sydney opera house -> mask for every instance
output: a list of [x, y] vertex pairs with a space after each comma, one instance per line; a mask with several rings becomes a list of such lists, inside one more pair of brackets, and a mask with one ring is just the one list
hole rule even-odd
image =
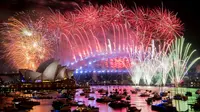
[[[64, 66], [62, 66], [59, 64], [59, 60], [50, 59], [41, 64], [40, 65], [37, 69], [38, 70], [34, 71], [26, 69], [20, 69], [19, 72], [18, 77], [15, 78], [17, 78], [13, 84], [9, 84], [9, 88], [13, 90], [13, 89], [18, 90], [26, 90], [49, 89], [74, 89], [78, 87], [74, 79], [73, 74], [74, 71], [69, 69]], [[9, 75], [8, 77], [7, 75], [7, 80], [9, 80]], [[10, 77], [10, 79], [14, 80], [13, 79], [13, 77]]]
[[22, 76], [21, 81], [28, 82], [41, 82], [48, 81], [52, 82], [59, 81], [67, 79], [71, 79], [73, 75], [73, 70], [70, 70], [65, 67], [66, 66], [62, 66], [59, 64], [59, 60], [49, 59], [51, 60], [48, 60], [41, 64], [40, 65], [37, 69], [36, 71], [29, 70], [25, 69], [20, 69], [19, 72], [21, 75]]

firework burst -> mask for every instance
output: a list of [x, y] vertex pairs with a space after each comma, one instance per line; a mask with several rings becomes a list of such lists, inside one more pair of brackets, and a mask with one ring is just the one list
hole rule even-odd
[[[52, 56], [57, 59], [60, 59], [63, 64], [79, 61], [102, 54], [107, 55], [117, 55], [121, 56], [129, 54], [135, 50], [139, 50], [140, 45], [144, 46], [143, 47], [143, 51], [146, 52], [151, 44], [152, 40], [160, 42], [158, 46], [163, 46], [163, 40], [171, 42], [175, 38], [174, 35], [180, 35], [182, 31], [182, 25], [179, 19], [172, 13], [167, 10], [140, 8], [136, 7], [133, 11], [125, 7], [121, 4], [112, 4], [107, 5], [103, 6], [95, 6], [91, 5], [80, 7], [71, 12], [67, 11], [63, 13], [51, 11], [52, 13], [48, 15], [38, 15], [34, 16], [24, 13], [23, 16], [17, 15], [21, 18], [10, 18], [8, 22], [4, 24], [5, 28], [3, 32], [5, 38], [4, 41], [5, 54], [9, 61], [17, 68], [28, 68], [34, 70], [37, 68], [38, 64]], [[155, 62], [148, 62], [149, 64]]]
[[192, 66], [193, 64], [199, 60], [200, 60], [200, 57], [196, 58], [192, 60], [191, 61], [191, 56], [193, 55], [196, 50], [189, 51], [191, 50], [191, 44], [189, 43], [185, 44], [185, 40], [183, 37], [179, 39], [176, 39], [172, 45], [171, 49], [170, 50], [171, 53], [169, 55], [171, 58], [172, 68], [170, 72], [170, 75], [169, 75], [171, 79], [172, 83], [174, 83], [177, 88], [178, 85], [182, 80], [185, 75]]
[[155, 9], [154, 8], [153, 12], [156, 18], [155, 17], [156, 22], [155, 20], [155, 25], [157, 26], [156, 28], [157, 30], [155, 31], [159, 32], [157, 36], [161, 38], [160, 39], [168, 40], [172, 40], [175, 39], [176, 36], [180, 36], [184, 33], [182, 32], [183, 30], [183, 25], [180, 20], [180, 19], [176, 17], [176, 13], [175, 15], [174, 13], [169, 11], [170, 10], [159, 8]]
[[12, 17], [10, 18], [9, 18], [8, 22], [3, 25], [5, 25], [7, 29], [3, 33], [5, 37], [4, 40], [3, 45], [5, 49], [5, 57], [14, 67], [18, 69], [23, 68], [34, 70], [36, 70], [36, 69], [41, 62], [47, 59], [50, 55], [52, 50], [48, 48], [51, 48], [50, 42], [43, 34], [42, 29], [41, 31], [42, 26], [41, 26], [43, 22], [40, 20], [36, 22], [34, 22], [31, 20], [26, 20], [23, 22], [20, 20], [13, 17]]

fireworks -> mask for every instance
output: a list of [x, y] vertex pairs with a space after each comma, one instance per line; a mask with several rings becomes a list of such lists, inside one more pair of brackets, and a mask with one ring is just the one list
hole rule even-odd
[[159, 63], [158, 74], [158, 76], [161, 82], [156, 82], [160, 85], [164, 85], [163, 86], [166, 84], [167, 80], [169, 77], [168, 78], [169, 73], [172, 68], [172, 65], [170, 57], [165, 53], [167, 52], [165, 52], [161, 54], [158, 59]]
[[154, 13], [156, 13], [156, 19], [155, 23], [157, 27], [156, 27], [158, 32], [161, 32], [156, 34], [160, 34], [161, 39], [167, 38], [165, 39], [167, 40], [171, 40], [169, 39], [173, 40], [175, 37], [176, 36], [180, 36], [182, 35], [183, 27], [182, 27], [183, 25], [179, 19], [178, 19], [174, 13], [169, 11], [169, 10], [159, 8], [154, 10]]
[[[157, 80], [156, 84], [161, 85], [165, 85], [168, 79], [170, 79], [172, 83], [176, 85], [177, 86], [182, 80], [185, 75], [194, 63], [200, 59], [200, 57], [196, 58], [193, 60], [191, 60], [191, 57], [195, 51], [196, 50], [190, 51], [191, 44], [185, 44], [184, 42], [184, 38], [179, 38], [181, 39], [176, 39], [172, 44], [172, 46], [168, 46], [170, 45], [165, 43], [165, 50], [158, 49], [156, 50], [153, 43], [151, 45], [151, 49], [149, 49], [148, 53], [145, 53], [145, 56], [139, 56], [140, 58], [143, 57], [145, 58], [135, 60], [131, 60], [131, 67], [129, 68], [129, 72], [132, 77], [133, 82], [138, 85], [141, 79], [143, 79], [146, 84], [149, 85], [151, 84], [154, 77], [158, 79]], [[132, 59], [136, 59], [131, 56], [130, 57]], [[155, 48], [155, 49], [154, 51], [153, 48]]]
[[[151, 46], [149, 46], [148, 50], [145, 50], [144, 46], [141, 46], [141, 47], [139, 51], [141, 52], [133, 52], [129, 55], [132, 60], [131, 61], [131, 67], [129, 68], [129, 72], [132, 77], [132, 81], [136, 84], [137, 84], [137, 86], [142, 78], [145, 84], [150, 85], [152, 83], [152, 79], [157, 75], [160, 68], [161, 63], [159, 59], [161, 58], [161, 55], [163, 51], [160, 48], [159, 50], [155, 48], [155, 44], [153, 40]], [[135, 54], [138, 56], [133, 55], [131, 54]]]
[[191, 56], [193, 55], [196, 50], [189, 51], [191, 50], [191, 44], [187, 43], [187, 44], [184, 43], [185, 39], [183, 38], [179, 38], [181, 39], [176, 39], [174, 43], [173, 43], [171, 48], [170, 51], [171, 52], [170, 55], [172, 64], [172, 68], [170, 72], [170, 75], [169, 75], [171, 79], [172, 83], [174, 83], [177, 87], [179, 83], [180, 83], [184, 76], [188, 71], [194, 63], [200, 59], [200, 57], [196, 58], [193, 60], [191, 60]]
[[[25, 68], [35, 70], [41, 62], [51, 57], [61, 60], [61, 63], [74, 69], [81, 68], [85, 66], [88, 66], [87, 63], [92, 64], [98, 61], [107, 60], [128, 58], [129, 62], [124, 64], [132, 77], [134, 83], [138, 85], [142, 78], [146, 84], [151, 85], [153, 77], [157, 76], [161, 78], [161, 83], [165, 85], [169, 74], [173, 69], [171, 65], [173, 57], [176, 61], [178, 56], [177, 55], [176, 60], [174, 56], [177, 54], [169, 50], [172, 43], [176, 37], [182, 35], [183, 27], [181, 21], [177, 18], [175, 14], [166, 9], [158, 8], [153, 9], [136, 7], [132, 10], [125, 7], [121, 4], [110, 4], [103, 6], [95, 6], [91, 5], [80, 7], [71, 12], [67, 11], [63, 13], [51, 11], [53, 12], [48, 15], [42, 15], [30, 16], [26, 14], [18, 15], [21, 18], [10, 18], [7, 23], [4, 24], [5, 28], [3, 31], [4, 39], [5, 56], [12, 65], [18, 69], [21, 68]], [[106, 68], [110, 68], [110, 64], [106, 64]], [[123, 62], [113, 62], [120, 64]], [[181, 79], [181, 78], [177, 79], [178, 83]], [[177, 77], [169, 76], [175, 79]], [[118, 69], [115, 66], [114, 69]], [[121, 68], [125, 68], [120, 66]]]
[[[106, 68], [108, 72], [111, 69], [127, 69], [132, 78], [133, 83], [137, 85], [139, 84], [141, 79], [149, 86], [152, 82], [153, 78], [158, 77], [157, 84], [161, 85], [165, 85], [169, 77], [174, 83], [178, 84], [182, 79], [185, 74], [190, 68], [199, 58], [193, 60], [189, 65], [189, 59], [195, 51], [189, 52], [191, 44], [186, 44], [185, 48], [184, 39], [176, 39], [176, 36], [182, 35], [183, 27], [181, 22], [174, 13], [162, 8], [156, 8], [154, 9], [135, 7], [133, 11], [125, 7], [121, 4], [110, 4], [103, 6], [95, 6], [91, 5], [80, 7], [71, 12], [67, 11], [63, 13], [51, 11], [52, 13], [48, 15], [44, 15], [32, 13], [33, 15], [22, 13], [15, 17], [9, 18], [8, 22], [4, 24], [4, 30], [2, 31], [4, 36], [3, 46], [5, 49], [5, 57], [16, 69], [24, 68], [34, 70], [37, 68], [40, 63], [52, 57], [60, 59], [62, 64], [66, 65], [74, 69], [80, 68], [81, 69], [89, 67], [97, 62], [101, 63], [100, 68]], [[126, 61], [120, 61], [120, 59], [126, 59]], [[116, 66], [111, 63], [117, 64]], [[110, 62], [109, 60], [115, 60]]]
[[86, 6], [77, 10], [78, 13], [75, 14], [75, 22], [78, 27], [79, 25], [79, 28], [88, 28], [90, 29], [102, 26], [103, 24], [103, 22], [105, 22], [104, 18], [99, 15], [99, 9], [91, 5], [90, 6]]
[[36, 70], [36, 69], [42, 61], [46, 60], [51, 54], [51, 47], [50, 42], [45, 36], [42, 31], [41, 20], [34, 22], [32, 20], [24, 21], [22, 22], [15, 18], [11, 17], [12, 18], [9, 18], [8, 22], [4, 24], [6, 27], [7, 28], [4, 33], [3, 33], [5, 37], [4, 40], [3, 45], [5, 49], [5, 57], [14, 67], [18, 69], [22, 68], [27, 69]]
[[[151, 9], [137, 8], [133, 11], [126, 8], [120, 4], [109, 4], [111, 5], [101, 6], [101, 7], [90, 5], [81, 7], [72, 12], [66, 12], [63, 14], [57, 12], [50, 16], [50, 19], [48, 19], [49, 28], [59, 40], [63, 40], [57, 42], [59, 48], [59, 52], [62, 51], [61, 58], [62, 62], [76, 62], [83, 59], [101, 54], [111, 54], [119, 52], [124, 52], [128, 54], [132, 50], [139, 44], [145, 45], [146, 50], [153, 39], [157, 42], [159, 42], [160, 47], [163, 43], [163, 40], [170, 42], [174, 39], [176, 35], [180, 35], [182, 31], [182, 25], [179, 19], [172, 13], [167, 10], [155, 9]], [[169, 31], [171, 35], [167, 34], [166, 26], [174, 29]], [[166, 20], [165, 25], [160, 25], [160, 24]], [[176, 22], [170, 22], [174, 20]], [[63, 59], [67, 57], [69, 59]]]

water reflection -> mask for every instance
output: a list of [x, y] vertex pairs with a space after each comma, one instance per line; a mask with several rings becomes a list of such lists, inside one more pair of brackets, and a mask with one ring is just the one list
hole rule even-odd
[[[80, 96], [80, 94], [82, 91], [81, 89], [80, 91], [76, 93], [75, 97], [75, 101], [82, 101], [87, 105], [95, 106], [99, 107], [99, 111], [102, 112], [126, 112], [126, 108], [115, 110], [108, 106], [108, 104], [97, 103], [96, 100], [88, 100], [89, 99], [84, 97], [86, 96]], [[131, 96], [131, 104], [135, 106], [139, 109], [143, 109], [142, 110], [141, 112], [155, 112], [153, 111], [152, 111], [150, 106], [148, 105], [147, 104], [145, 100], [147, 99], [144, 97], [139, 97], [139, 94], [130, 94]], [[53, 109], [51, 105], [53, 100], [49, 100], [45, 99], [47, 100], [38, 100], [42, 103], [40, 104], [42, 105], [34, 106], [32, 110], [28, 111], [31, 112], [51, 112], [52, 108]], [[124, 88], [125, 89], [130, 93], [130, 89], [131, 90], [136, 87], [128, 86], [95, 86], [90, 88], [100, 89], [103, 88], [103, 89], [108, 90], [109, 93], [115, 89], [119, 89], [122, 94]], [[153, 87], [139, 87], [145, 91], [146, 89], [154, 91], [167, 90], [172, 91], [171, 93], [173, 94], [173, 88], [169, 88], [167, 87], [163, 88]], [[96, 99], [96, 98], [100, 98], [102, 96], [97, 92], [93, 93], [91, 93], [90, 96], [92, 96]], [[180, 91], [184, 92], [189, 90], [184, 89]], [[192, 92], [196, 91], [194, 88], [194, 90], [190, 89]], [[71, 109], [73, 110], [77, 107], [73, 107]], [[154, 103], [160, 103], [160, 101], [158, 101]]]

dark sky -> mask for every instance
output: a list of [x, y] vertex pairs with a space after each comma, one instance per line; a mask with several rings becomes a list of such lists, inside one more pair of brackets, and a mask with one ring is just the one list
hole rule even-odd
[[[135, 2], [137, 6], [152, 7], [159, 7], [163, 6], [161, 4], [163, 3], [164, 8], [166, 8], [170, 10], [171, 11], [177, 12], [178, 14], [177, 16], [181, 19], [184, 24], [184, 36], [188, 42], [192, 43], [193, 48], [198, 50], [198, 54], [200, 54], [200, 27], [199, 29], [200, 23], [200, 10], [198, 0], [124, 0], [124, 3], [131, 7], [132, 6], [133, 6]], [[41, 8], [45, 8], [48, 9], [49, 7], [53, 9], [67, 10], [72, 9], [73, 5], [76, 4], [80, 4], [78, 5], [84, 4], [80, 2], [85, 0], [35, 0], [0, 0], [0, 22], [6, 21], [9, 16], [11, 16], [17, 12]], [[5, 64], [3, 60], [0, 60], [0, 72], [5, 71], [7, 70], [5, 66], [3, 65]], [[108, 0], [91, 0], [92, 3], [95, 3], [104, 4], [110, 1]]]

